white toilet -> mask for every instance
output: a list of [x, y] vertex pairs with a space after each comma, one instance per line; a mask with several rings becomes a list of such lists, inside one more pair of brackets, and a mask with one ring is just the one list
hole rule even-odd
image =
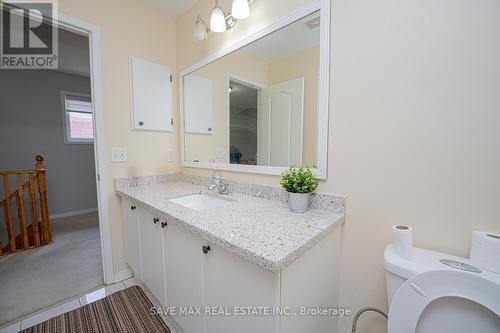
[[384, 266], [387, 272], [387, 289], [389, 306], [388, 333], [500, 333], [500, 274], [495, 273], [473, 267], [468, 259], [437, 252], [415, 248], [413, 260], [406, 260], [396, 255], [392, 244], [387, 246], [384, 253]]

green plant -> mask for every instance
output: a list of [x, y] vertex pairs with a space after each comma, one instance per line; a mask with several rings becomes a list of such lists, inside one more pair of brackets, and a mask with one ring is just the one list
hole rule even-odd
[[318, 185], [318, 181], [314, 175], [309, 167], [301, 167], [291, 166], [289, 170], [285, 171], [281, 176], [280, 183], [284, 189], [288, 192], [295, 193], [310, 193], [315, 194], [315, 190]]

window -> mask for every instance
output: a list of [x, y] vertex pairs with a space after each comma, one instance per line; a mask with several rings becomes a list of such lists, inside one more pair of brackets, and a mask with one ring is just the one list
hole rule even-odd
[[92, 105], [90, 96], [74, 93], [66, 92], [62, 92], [63, 115], [65, 138], [65, 143], [71, 144], [74, 143], [93, 143], [93, 120]]

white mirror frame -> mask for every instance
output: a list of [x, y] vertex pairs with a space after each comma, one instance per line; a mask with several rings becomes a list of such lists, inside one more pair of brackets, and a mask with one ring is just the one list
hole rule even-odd
[[[208, 169], [213, 169], [214, 163], [206, 162], [185, 161], [185, 143], [183, 103], [184, 98], [183, 93], [183, 77], [213, 62], [294, 22], [314, 12], [320, 10], [321, 25], [320, 26], [320, 74], [318, 92], [317, 139], [317, 168], [312, 170], [319, 179], [327, 179], [327, 171], [329, 108], [330, 64], [330, 0], [317, 0], [279, 20], [275, 23], [252, 35], [205, 58], [201, 61], [183, 70], [179, 74], [179, 93], [181, 148], [181, 166]], [[217, 169], [238, 172], [279, 175], [285, 171], [287, 167], [262, 166], [221, 163], [217, 163]]]

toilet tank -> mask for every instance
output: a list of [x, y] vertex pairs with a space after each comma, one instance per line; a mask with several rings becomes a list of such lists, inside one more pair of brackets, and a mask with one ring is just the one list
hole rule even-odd
[[390, 306], [392, 300], [397, 291], [404, 282], [409, 278], [418, 273], [410, 269], [412, 265], [411, 261], [401, 258], [395, 254], [394, 249], [392, 243], [386, 247], [384, 254], [384, 267], [386, 270], [386, 280], [387, 294], [388, 306]]
[[392, 300], [394, 296], [400, 287], [407, 279], [407, 278], [402, 277], [395, 274], [389, 271], [386, 271], [386, 279], [387, 295], [388, 305], [390, 306]]
[[[500, 317], [490, 310], [480, 304], [467, 299], [449, 296], [438, 299], [429, 304], [420, 317], [416, 328], [415, 333], [431, 333], [442, 332], [465, 333], [475, 332], [486, 333], [500, 333]], [[388, 298], [389, 308], [394, 297], [403, 283], [414, 276], [428, 271], [453, 269], [440, 262], [441, 259], [454, 260], [471, 264], [468, 259], [454, 256], [448, 254], [417, 248], [414, 249], [414, 255], [412, 260], [408, 260], [401, 258], [395, 254], [392, 244], [386, 247], [384, 254], [384, 266], [386, 270], [387, 296]], [[500, 279], [496, 278], [496, 273], [482, 272], [483, 275], [495, 276], [495, 280], [500, 286]]]
[[414, 249], [413, 259], [411, 260], [404, 259], [396, 255], [392, 243], [386, 247], [384, 254], [384, 266], [386, 270], [386, 279], [388, 303], [389, 307], [394, 296], [402, 284], [412, 277], [416, 275], [430, 270], [441, 269], [445, 267], [440, 261], [442, 259], [449, 259], [454, 260], [461, 259], [448, 254], [417, 248]]

